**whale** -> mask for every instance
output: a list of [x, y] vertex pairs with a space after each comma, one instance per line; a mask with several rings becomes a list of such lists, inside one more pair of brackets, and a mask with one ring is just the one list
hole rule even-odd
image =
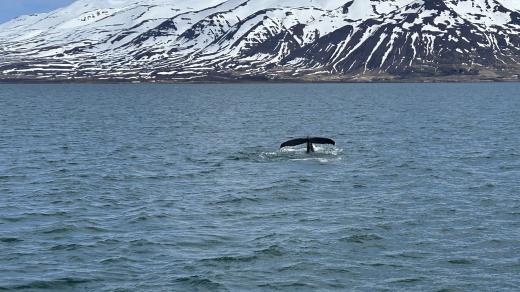
[[305, 152], [310, 153], [315, 152], [314, 145], [312, 144], [326, 144], [335, 145], [336, 143], [335, 141], [329, 138], [315, 137], [308, 137], [304, 138], [298, 138], [287, 141], [281, 144], [280, 148], [295, 146], [305, 144], [307, 145], [307, 151]]

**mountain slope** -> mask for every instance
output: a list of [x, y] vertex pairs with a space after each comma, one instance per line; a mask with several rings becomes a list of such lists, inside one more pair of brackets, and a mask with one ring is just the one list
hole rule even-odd
[[269, 79], [324, 80], [348, 80], [440, 78], [451, 77], [457, 79], [517, 78], [520, 66], [520, 5], [515, 0], [250, 0], [79, 0], [69, 6], [50, 13], [20, 17], [0, 26], [0, 79], [80, 80], [84, 79], [109, 80], [202, 80]]
[[[498, 5], [493, 6], [494, 11], [506, 12], [497, 16], [490, 14], [474, 20], [475, 15], [454, 5], [448, 5], [441, 0], [418, 0], [379, 19], [372, 19], [357, 25], [349, 25], [326, 36], [292, 56], [293, 64], [316, 67], [327, 67], [336, 72], [345, 73], [349, 72], [366, 73], [366, 71], [387, 72], [398, 75], [420, 73], [428, 75], [443, 74], [476, 74], [479, 67], [505, 67], [509, 64], [518, 64], [520, 43], [518, 29], [510, 19], [502, 22], [502, 26], [494, 25], [488, 28], [491, 19], [506, 19], [505, 15], [513, 13]], [[307, 57], [320, 55], [320, 59]]]

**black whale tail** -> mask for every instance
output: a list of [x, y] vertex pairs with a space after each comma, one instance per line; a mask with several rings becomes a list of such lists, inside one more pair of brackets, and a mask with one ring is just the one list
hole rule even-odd
[[307, 144], [307, 152], [312, 152], [314, 151], [312, 145], [313, 144], [329, 144], [334, 145], [336, 144], [334, 140], [328, 138], [314, 137], [308, 137], [306, 138], [301, 138], [290, 140], [281, 144], [280, 148], [288, 147], [291, 146], [295, 146], [303, 144]]

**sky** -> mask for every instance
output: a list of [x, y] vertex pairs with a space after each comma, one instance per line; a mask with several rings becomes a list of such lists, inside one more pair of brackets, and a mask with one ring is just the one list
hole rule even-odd
[[0, 23], [3, 23], [12, 19], [18, 16], [35, 13], [48, 12], [53, 10], [67, 5], [75, 1], [73, 0], [0, 0]]

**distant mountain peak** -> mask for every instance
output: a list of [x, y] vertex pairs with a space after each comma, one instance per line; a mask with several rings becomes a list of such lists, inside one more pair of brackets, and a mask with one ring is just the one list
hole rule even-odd
[[49, 13], [21, 17], [0, 26], [0, 79], [86, 80], [168, 80], [177, 81], [255, 79], [344, 80], [403, 79], [438, 80], [443, 78], [468, 79], [513, 79], [518, 77], [520, 58], [520, 1], [512, 0], [226, 0], [79, 0], [68, 6]]

